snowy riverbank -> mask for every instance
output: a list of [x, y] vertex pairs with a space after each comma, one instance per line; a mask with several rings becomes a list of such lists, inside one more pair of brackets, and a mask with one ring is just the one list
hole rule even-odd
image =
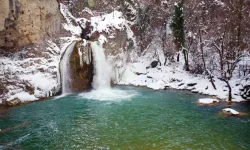
[[[215, 90], [212, 85], [206, 77], [202, 75], [198, 75], [192, 74], [183, 70], [183, 63], [175, 63], [169, 64], [165, 66], [159, 65], [155, 68], [149, 67], [153, 59], [148, 59], [147, 54], [139, 58], [137, 62], [128, 64], [125, 69], [118, 71], [123, 73], [121, 77], [118, 81], [118, 84], [122, 85], [126, 85], [143, 86], [156, 90], [168, 89], [169, 88], [184, 90], [188, 90], [192, 92], [209, 95], [217, 97], [218, 99], [227, 100], [228, 96], [228, 89], [225, 83], [215, 78], [214, 81], [217, 89]], [[230, 82], [232, 88], [233, 102], [245, 101], [241, 98], [239, 89], [243, 87], [240, 84], [241, 80], [234, 78], [230, 80]]]

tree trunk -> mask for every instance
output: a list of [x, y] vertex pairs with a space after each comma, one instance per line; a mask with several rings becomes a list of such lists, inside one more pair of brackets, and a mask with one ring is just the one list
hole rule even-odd
[[225, 73], [223, 76], [224, 70], [224, 65], [223, 61], [224, 55], [224, 44], [222, 40], [221, 50], [220, 61], [221, 77], [222, 77], [222, 78], [226, 76]]
[[204, 70], [206, 70], [206, 65], [204, 55], [203, 42], [201, 30], [199, 28], [199, 37], [200, 47], [202, 60], [203, 64]]
[[209, 76], [209, 80], [211, 83], [214, 89], [217, 90], [217, 89], [214, 83], [213, 78], [210, 74]]
[[241, 28], [242, 21], [242, 17], [243, 19], [242, 14], [243, 0], [241, 0], [239, 1], [239, 5], [238, 8], [239, 6], [238, 11], [239, 11], [238, 14], [238, 21], [237, 36], [237, 46], [236, 44], [237, 47], [238, 52], [237, 50], [237, 56], [235, 57], [239, 57], [240, 50], [241, 36], [241, 30], [242, 26]]
[[228, 80], [224, 78], [218, 78], [222, 81], [223, 81], [227, 84], [228, 90], [228, 101], [231, 102], [232, 100], [232, 89], [230, 85]]
[[140, 33], [140, 49], [142, 54], [143, 50], [143, 44], [142, 39], [143, 41], [142, 33]]
[[185, 69], [186, 71], [190, 71], [189, 66], [188, 59], [188, 55], [187, 50], [183, 50], [183, 52], [185, 63]]

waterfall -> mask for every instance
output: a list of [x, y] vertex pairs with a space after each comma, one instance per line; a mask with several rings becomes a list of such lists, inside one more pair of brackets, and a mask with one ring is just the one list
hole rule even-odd
[[92, 42], [91, 45], [93, 55], [94, 63], [94, 74], [93, 79], [92, 86], [95, 90], [104, 89], [109, 89], [110, 87], [111, 78], [110, 75], [110, 67], [106, 60], [106, 58], [104, 52], [104, 48], [103, 50], [102, 45], [100, 42], [96, 41], [97, 42]]
[[62, 94], [72, 93], [71, 92], [71, 83], [70, 78], [71, 80], [70, 73], [70, 62], [69, 62], [71, 54], [74, 48], [76, 42], [72, 42], [67, 48], [65, 51], [61, 64], [61, 73], [62, 71], [61, 75], [62, 79], [61, 78], [62, 82]]
[[102, 42], [98, 41], [94, 42], [91, 42], [91, 46], [93, 57], [94, 74], [93, 79], [92, 86], [94, 90], [87, 92], [81, 93], [79, 96], [86, 99], [96, 100], [105, 101], [118, 101], [125, 100], [129, 99], [134, 96], [138, 94], [134, 92], [129, 92], [117, 89], [112, 89], [110, 88], [111, 76], [111, 67], [108, 62], [107, 62], [105, 57], [104, 50], [102, 47]]

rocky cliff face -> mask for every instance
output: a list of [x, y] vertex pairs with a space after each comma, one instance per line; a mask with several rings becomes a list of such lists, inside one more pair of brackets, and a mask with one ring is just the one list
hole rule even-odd
[[62, 18], [59, 7], [59, 4], [57, 0], [0, 0], [0, 104], [5, 103], [8, 98], [10, 100], [9, 104], [16, 100], [19, 103], [28, 100], [35, 100], [54, 95], [58, 92], [60, 84], [58, 80], [58, 67], [60, 56], [60, 43], [67, 43], [67, 41], [59, 40], [61, 29]]
[[52, 37], [56, 34], [60, 33], [61, 25], [61, 15], [59, 9], [59, 3], [55, 0], [38, 0], [40, 1], [34, 0], [0, 0], [0, 48], [9, 52], [18, 51], [20, 50], [20, 48], [27, 45], [41, 43], [45, 36]]

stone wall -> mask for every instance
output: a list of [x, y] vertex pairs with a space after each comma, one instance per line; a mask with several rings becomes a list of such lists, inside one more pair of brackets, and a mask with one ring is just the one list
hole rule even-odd
[[26, 45], [33, 44], [41, 43], [45, 36], [52, 37], [55, 35], [60, 33], [61, 27], [61, 15], [59, 9], [59, 3], [55, 0], [0, 0], [0, 48], [9, 51], [7, 52], [12, 52], [19, 51], [21, 47]]

